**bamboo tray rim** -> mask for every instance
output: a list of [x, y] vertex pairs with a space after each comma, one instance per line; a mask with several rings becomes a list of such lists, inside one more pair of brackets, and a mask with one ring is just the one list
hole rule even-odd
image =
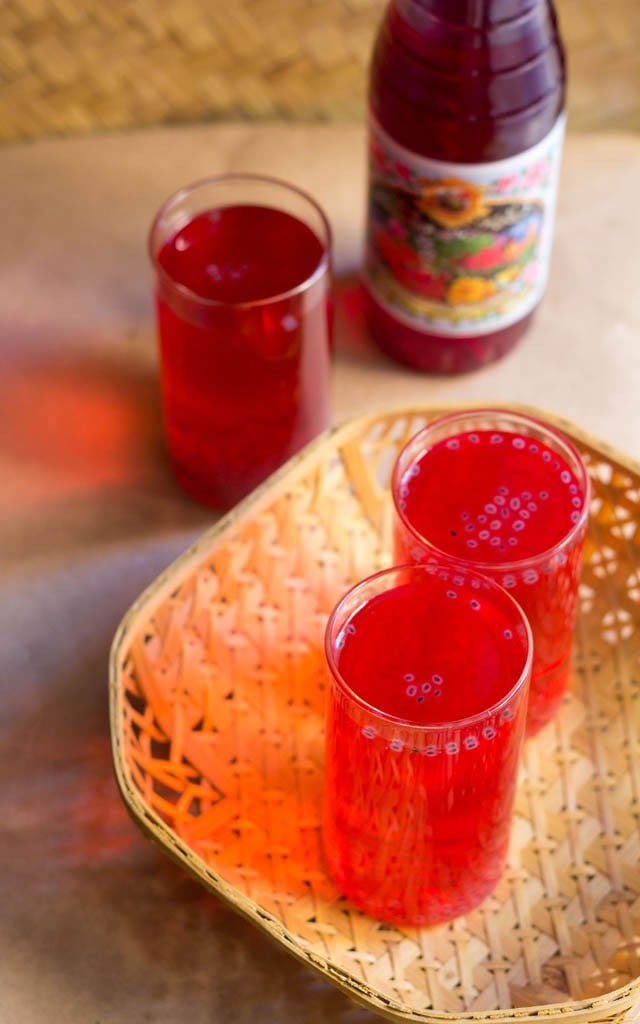
[[621, 1018], [640, 1000], [640, 977], [603, 995], [585, 999], [480, 1011], [417, 1009], [374, 990], [328, 958], [302, 946], [294, 934], [273, 913], [259, 906], [206, 864], [146, 802], [135, 785], [124, 752], [120, 671], [128, 641], [142, 612], [148, 615], [190, 570], [230, 532], [296, 480], [324, 448], [338, 446], [383, 417], [434, 417], [450, 413], [491, 409], [520, 413], [545, 421], [574, 440], [596, 450], [629, 473], [640, 478], [640, 461], [597, 437], [566, 418], [530, 404], [487, 400], [480, 402], [454, 402], [387, 406], [345, 420], [326, 430], [269, 477], [260, 486], [206, 530], [176, 558], [140, 593], [124, 614], [114, 636], [109, 653], [109, 712], [112, 755], [116, 782], [127, 811], [143, 833], [212, 892], [301, 961], [314, 968], [360, 1005], [395, 1020], [422, 1022], [464, 1021], [469, 1022], [529, 1022], [570, 1020], [586, 1022], [615, 1012]]

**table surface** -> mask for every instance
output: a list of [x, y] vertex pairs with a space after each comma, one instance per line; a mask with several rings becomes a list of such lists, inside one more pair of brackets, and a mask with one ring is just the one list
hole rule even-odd
[[335, 235], [337, 338], [333, 391], [335, 420], [390, 406], [479, 402], [523, 402], [562, 416], [635, 459], [640, 460], [640, 290], [638, 286], [640, 138], [629, 135], [570, 136], [566, 147], [550, 286], [533, 326], [517, 348], [497, 364], [458, 378], [429, 377], [393, 364], [375, 349], [363, 327], [358, 280], [364, 209], [364, 132], [359, 126], [297, 125], [212, 126], [4, 146], [0, 163], [0, 186], [5, 199], [0, 240], [0, 404], [0, 549], [0, 681], [4, 712], [0, 725], [0, 1020], [23, 1024], [60, 1020], [66, 1024], [252, 1022], [258, 1009], [261, 1021], [366, 1022], [375, 1019], [280, 950], [197, 885], [144, 839], [127, 817], [113, 781], [107, 711], [107, 660], [110, 641], [122, 614], [147, 583], [214, 520], [213, 514], [182, 495], [168, 473], [161, 428], [153, 318], [145, 246], [147, 227], [161, 200], [185, 182], [227, 170], [259, 171], [287, 178], [311, 192], [326, 207]]

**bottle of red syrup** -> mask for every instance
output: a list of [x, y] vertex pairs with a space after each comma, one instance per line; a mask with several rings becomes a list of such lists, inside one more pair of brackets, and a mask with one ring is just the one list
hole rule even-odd
[[369, 328], [379, 346], [397, 361], [426, 372], [451, 374], [469, 371], [502, 357], [523, 335], [545, 290], [551, 251], [555, 204], [565, 124], [565, 59], [552, 0], [390, 0], [375, 46], [370, 73], [370, 176], [365, 283]]

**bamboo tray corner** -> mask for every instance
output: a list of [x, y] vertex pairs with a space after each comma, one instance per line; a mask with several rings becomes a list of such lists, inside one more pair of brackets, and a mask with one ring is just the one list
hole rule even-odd
[[434, 928], [395, 928], [366, 917], [343, 900], [325, 870], [320, 843], [324, 678], [322, 637], [327, 614], [347, 585], [390, 562], [389, 474], [399, 448], [423, 423], [447, 410], [409, 408], [362, 417], [321, 437], [208, 532], [159, 577], [127, 612], [113, 642], [110, 666], [110, 716], [115, 773], [125, 804], [138, 825], [183, 867], [294, 954], [371, 1009], [399, 1021], [610, 1022], [640, 1018], [640, 467], [565, 421], [529, 408], [570, 435], [587, 460], [593, 486], [572, 684], [558, 717], [525, 747], [508, 868], [493, 896], [467, 916]]

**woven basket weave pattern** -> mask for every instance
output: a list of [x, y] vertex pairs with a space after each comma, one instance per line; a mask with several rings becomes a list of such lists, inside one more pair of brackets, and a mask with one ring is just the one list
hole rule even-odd
[[325, 679], [322, 637], [328, 611], [347, 586], [390, 561], [389, 472], [400, 447], [430, 416], [417, 410], [360, 420], [321, 442], [169, 570], [131, 612], [115, 645], [112, 672], [112, 720], [116, 769], [126, 802], [141, 826], [204, 882], [359, 999], [397, 1018], [434, 1020], [471, 1013], [488, 1019], [547, 1016], [540, 1008], [551, 1003], [560, 1018], [620, 1021], [640, 998], [640, 666], [640, 471], [625, 466], [580, 435], [572, 434], [588, 463], [594, 491], [584, 568], [573, 683], [557, 719], [525, 747], [508, 868], [493, 896], [469, 916], [432, 929], [392, 928], [362, 915], [341, 899], [323, 864], [320, 835]]
[[[363, 116], [366, 73], [372, 42], [385, 5], [383, 0], [246, 0], [120, 0], [115, 4], [96, 3], [92, 0], [4, 0], [0, 6], [0, 141], [165, 123], [239, 119], [349, 120]], [[570, 59], [570, 125], [574, 128], [640, 128], [639, 55], [635, 42], [640, 34], [640, 5], [634, 0], [556, 0]]]

